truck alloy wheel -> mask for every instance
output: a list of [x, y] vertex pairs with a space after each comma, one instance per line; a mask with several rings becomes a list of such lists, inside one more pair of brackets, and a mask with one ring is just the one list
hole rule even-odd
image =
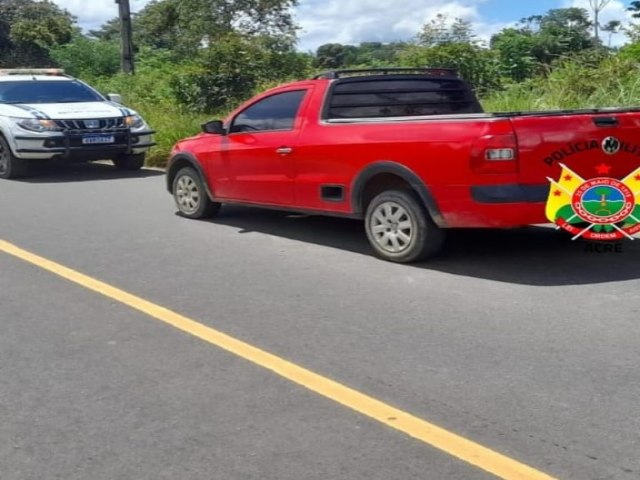
[[387, 201], [377, 206], [372, 215], [370, 227], [374, 240], [381, 249], [396, 254], [400, 253], [409, 248], [413, 240], [413, 233], [415, 228], [409, 214], [400, 203]]
[[365, 218], [365, 227], [368, 238], [377, 256], [394, 262], [405, 263], [424, 259], [436, 253], [442, 245], [444, 238], [443, 232], [435, 225], [415, 194], [409, 191], [386, 191], [375, 197], [368, 206]]
[[184, 167], [176, 175], [173, 182], [173, 194], [176, 205], [183, 216], [190, 218], [202, 218], [211, 217], [217, 214], [220, 208], [220, 204], [210, 200], [207, 193], [202, 180], [197, 172], [192, 167]]

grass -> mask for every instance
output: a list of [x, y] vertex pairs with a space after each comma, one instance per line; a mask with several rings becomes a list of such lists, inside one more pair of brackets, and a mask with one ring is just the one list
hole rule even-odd
[[216, 117], [209, 115], [195, 114], [182, 111], [176, 106], [166, 105], [157, 106], [155, 105], [131, 103], [130, 106], [141, 114], [156, 133], [153, 140], [158, 144], [153, 147], [148, 154], [146, 163], [150, 166], [154, 166], [163, 167], [168, 160], [171, 149], [178, 140], [195, 135], [201, 131], [201, 124]]
[[537, 111], [569, 109], [640, 106], [640, 69], [637, 63], [617, 57], [605, 58], [596, 65], [580, 63], [573, 61], [567, 61], [559, 66], [546, 77], [539, 77], [517, 84], [508, 85], [503, 90], [495, 92], [481, 99], [484, 109], [489, 112], [508, 111]]
[[122, 95], [125, 105], [135, 110], [142, 116], [155, 132], [154, 140], [157, 144], [148, 153], [146, 162], [148, 166], [164, 167], [167, 163], [171, 149], [178, 140], [198, 134], [201, 130], [201, 124], [209, 120], [223, 117], [225, 113], [197, 114], [186, 111], [175, 102], [169, 84], [170, 73], [155, 69], [141, 69], [134, 77], [121, 74], [108, 78], [99, 78], [87, 81], [103, 92], [108, 93], [118, 93]]
[[603, 206], [601, 201], [593, 200], [595, 201], [583, 201], [584, 208], [590, 213], [597, 215], [608, 216], [615, 214], [621, 211], [625, 205], [625, 201], [607, 201]]

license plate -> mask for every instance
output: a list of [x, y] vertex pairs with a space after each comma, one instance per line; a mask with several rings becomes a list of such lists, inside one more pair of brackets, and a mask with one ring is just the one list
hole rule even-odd
[[84, 136], [81, 143], [90, 145], [101, 144], [107, 144], [114, 143], [115, 139], [114, 135], [93, 135], [89, 136]]

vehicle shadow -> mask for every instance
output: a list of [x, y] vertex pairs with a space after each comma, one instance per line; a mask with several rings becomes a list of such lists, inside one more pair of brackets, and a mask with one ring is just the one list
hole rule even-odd
[[[540, 286], [582, 285], [640, 279], [640, 242], [627, 240], [619, 244], [572, 241], [568, 233], [542, 226], [531, 226], [517, 229], [465, 230], [450, 230], [443, 252], [429, 261], [410, 265], [405, 267], [438, 271], [451, 274], [525, 285]], [[373, 256], [364, 232], [362, 222], [350, 219], [300, 215], [283, 212], [244, 207], [224, 206], [219, 217], [212, 222], [238, 228], [240, 234], [259, 232], [314, 244], [345, 250], [364, 255]]]
[[140, 170], [128, 171], [119, 170], [109, 163], [36, 163], [31, 164], [30, 176], [16, 180], [25, 183], [60, 183], [109, 180], [133, 178], [143, 178], [164, 175], [164, 171], [153, 169], [144, 168]]

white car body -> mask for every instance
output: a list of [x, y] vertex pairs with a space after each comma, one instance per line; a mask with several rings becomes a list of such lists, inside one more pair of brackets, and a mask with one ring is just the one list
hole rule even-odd
[[[41, 74], [39, 70], [27, 74], [17, 73], [5, 74], [10, 71], [0, 71], [0, 94], [5, 81], [18, 85], [22, 82], [29, 83], [32, 88], [32, 82], [74, 82], [91, 90], [96, 96], [96, 101], [82, 102], [40, 103], [38, 98], [28, 101], [17, 103], [9, 102], [0, 95], [0, 133], [8, 143], [12, 153], [15, 158], [33, 160], [45, 160], [57, 158], [79, 161], [110, 159], [126, 156], [145, 154], [153, 144], [152, 137], [153, 132], [140, 116], [134, 111], [110, 100], [85, 83], [54, 70], [49, 74]], [[38, 129], [40, 124], [47, 125], [49, 129], [40, 131], [24, 127], [32, 122]]]

